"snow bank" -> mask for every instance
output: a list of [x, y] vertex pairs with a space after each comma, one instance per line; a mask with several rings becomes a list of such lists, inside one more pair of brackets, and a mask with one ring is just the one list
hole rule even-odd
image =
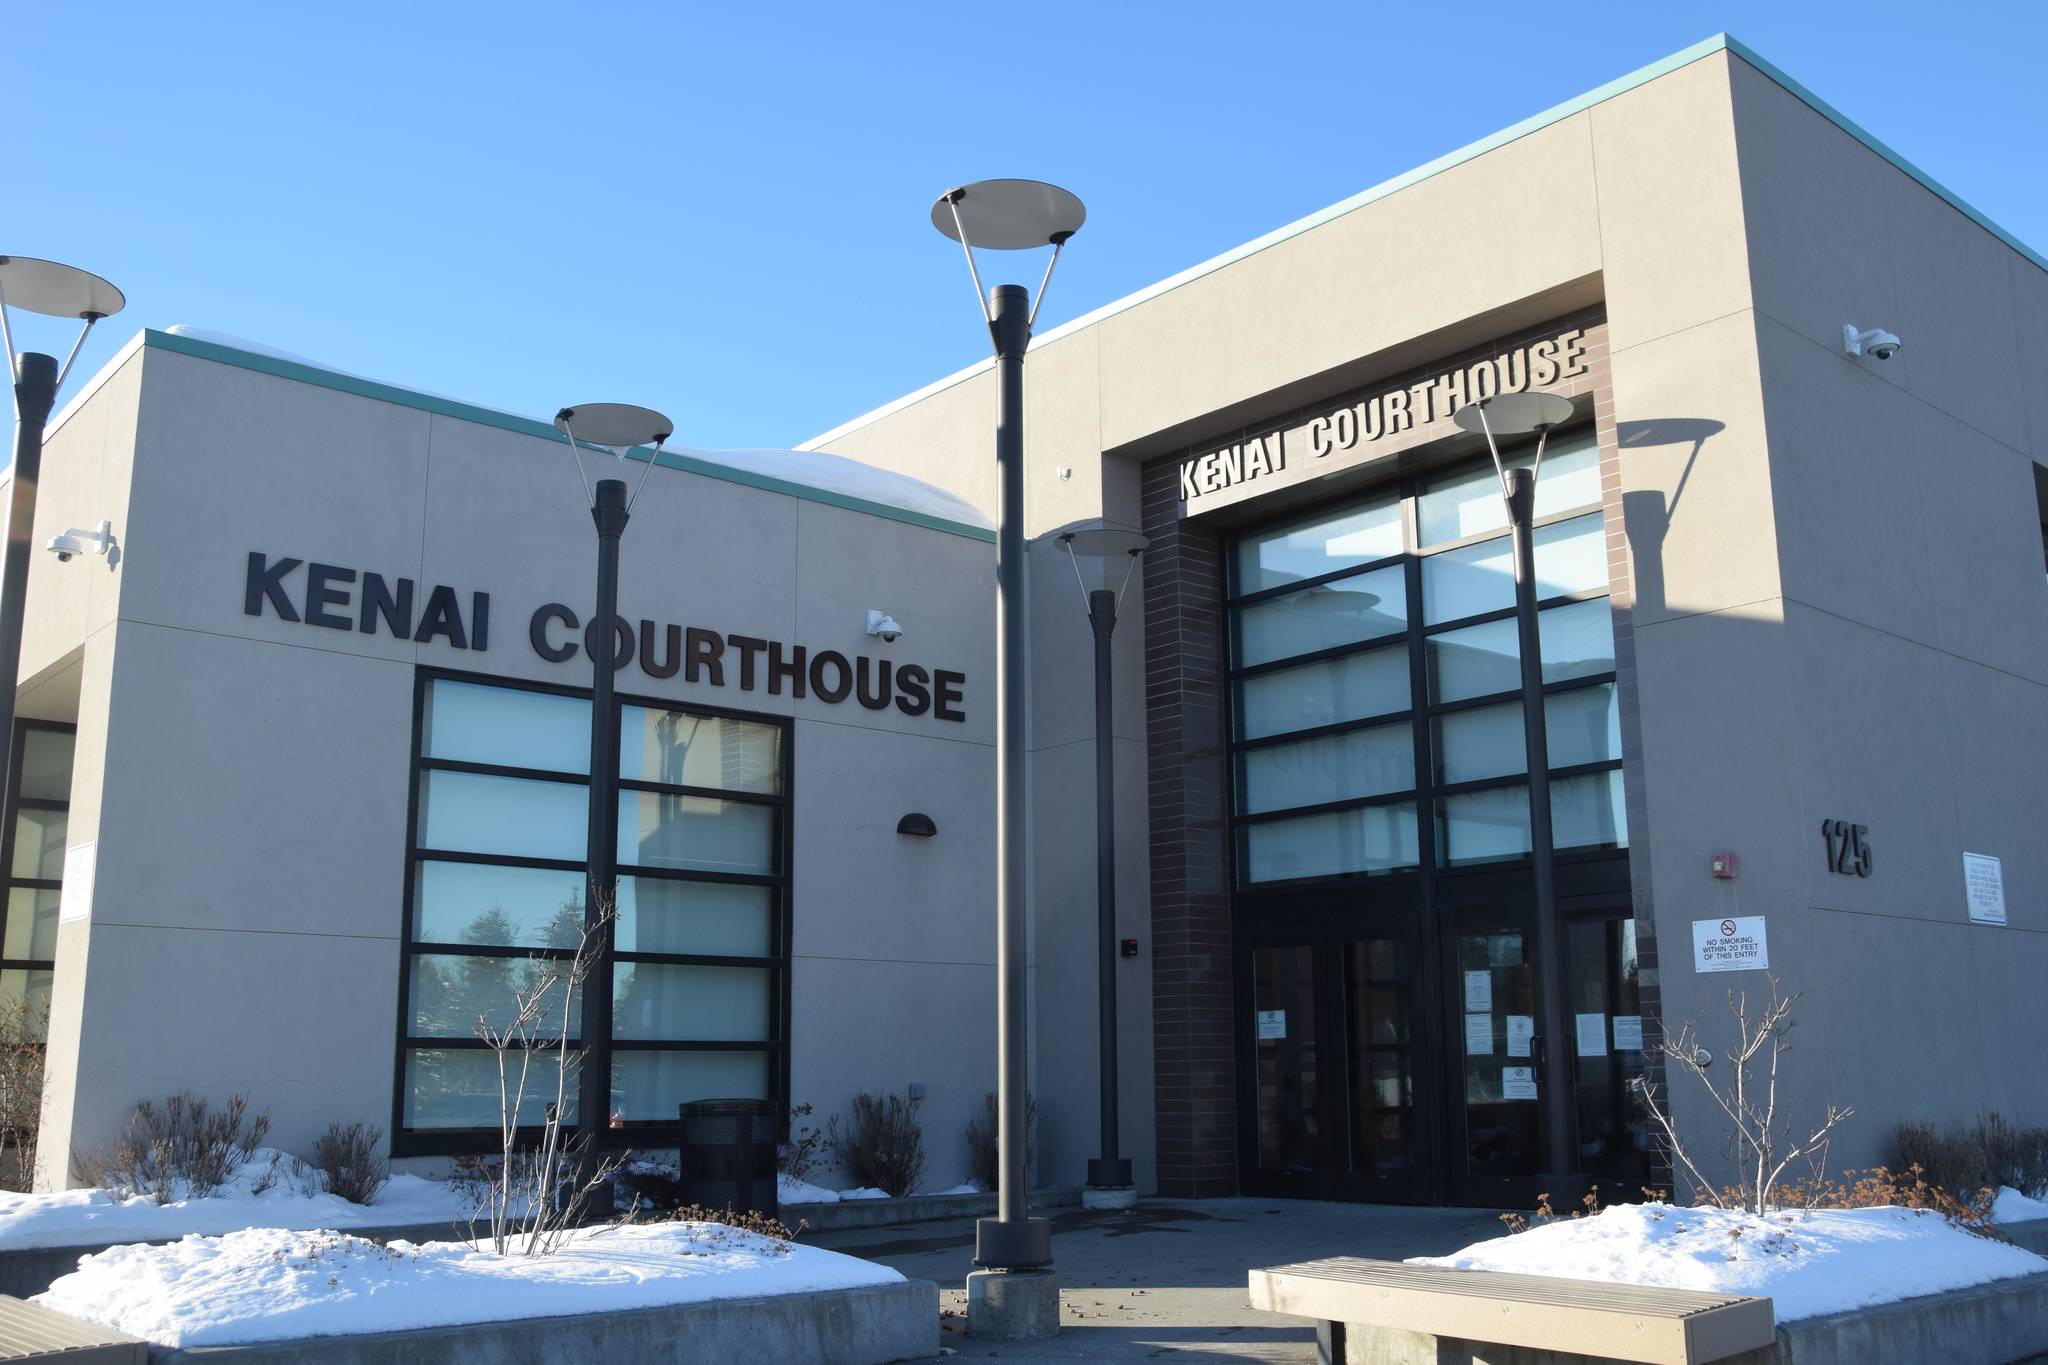
[[1990, 1211], [1991, 1220], [1995, 1223], [2008, 1223], [2048, 1219], [2048, 1201], [2031, 1198], [2010, 1187], [2001, 1187]]
[[722, 1299], [861, 1287], [902, 1281], [893, 1269], [822, 1249], [782, 1243], [710, 1223], [666, 1223], [593, 1230], [551, 1257], [500, 1256], [463, 1242], [393, 1243], [384, 1248], [338, 1233], [252, 1229], [217, 1238], [190, 1237], [167, 1246], [121, 1246], [88, 1258], [34, 1301], [168, 1346], [198, 1347], [660, 1307]]
[[839, 1192], [782, 1174], [778, 1174], [778, 1201], [783, 1204], [796, 1203], [833, 1203], [840, 1199]]
[[[218, 1194], [203, 1198], [187, 1198], [160, 1205], [145, 1197], [123, 1198], [94, 1188], [42, 1194], [0, 1193], [0, 1250], [166, 1240], [193, 1234], [219, 1234], [254, 1227], [297, 1229], [347, 1229], [455, 1222], [467, 1218], [473, 1204], [448, 1184], [403, 1174], [393, 1175], [372, 1206], [355, 1204], [286, 1178], [290, 1157], [270, 1149], [258, 1149]], [[274, 1167], [279, 1178], [260, 1194], [255, 1191]]]
[[893, 1197], [885, 1190], [873, 1187], [856, 1187], [838, 1192], [838, 1197], [840, 1201], [879, 1199], [887, 1199]]
[[1442, 1258], [1414, 1258], [1411, 1263], [1770, 1297], [1780, 1322], [1861, 1308], [2048, 1270], [2048, 1258], [1962, 1230], [1938, 1214], [1894, 1207], [1773, 1213], [1767, 1219], [1729, 1211], [1650, 1204], [1613, 1206], [1593, 1217], [1549, 1223], [1515, 1235], [1484, 1241]]
[[[758, 449], [710, 450], [669, 444], [665, 451], [745, 473], [771, 477], [978, 528], [993, 529], [993, 523], [968, 501], [922, 480], [862, 463], [848, 457], [823, 452]], [[228, 333], [180, 324], [165, 329], [171, 334], [238, 351], [273, 358], [347, 377], [375, 383], [386, 382]], [[437, 399], [448, 396], [408, 389]]]
[[971, 1180], [943, 1190], [925, 1192], [929, 1195], [946, 1196], [983, 1194], [987, 1192], [977, 1180]]

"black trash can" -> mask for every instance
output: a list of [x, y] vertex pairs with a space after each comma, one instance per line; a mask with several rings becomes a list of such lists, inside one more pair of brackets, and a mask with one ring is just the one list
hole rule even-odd
[[757, 1212], [773, 1218], [779, 1215], [777, 1180], [777, 1106], [771, 1101], [755, 1099], [709, 1099], [680, 1104], [681, 1128], [679, 1155], [685, 1201], [713, 1210], [728, 1209], [736, 1213]]

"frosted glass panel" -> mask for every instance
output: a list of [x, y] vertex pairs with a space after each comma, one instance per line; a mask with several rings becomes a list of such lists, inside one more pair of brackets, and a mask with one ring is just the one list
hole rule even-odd
[[1522, 703], [1519, 699], [1511, 703], [1446, 714], [1434, 720], [1436, 742], [1434, 748], [1439, 782], [1446, 785], [1526, 772], [1527, 760]]
[[1558, 849], [1597, 847], [1627, 848], [1627, 827], [1622, 773], [1617, 770], [1554, 781], [1551, 786], [1553, 845]]
[[75, 741], [73, 733], [50, 731], [32, 727], [24, 730], [23, 748], [19, 760], [21, 771], [19, 797], [68, 802]]
[[1427, 637], [1426, 644], [1432, 703], [1444, 703], [1521, 688], [1518, 628], [1517, 619], [1510, 617]]
[[[494, 1030], [508, 1027], [518, 1007], [516, 998], [524, 992], [540, 992], [540, 1013], [530, 1029], [534, 1037], [560, 1037], [565, 1020], [564, 1011], [568, 963], [553, 961], [542, 963], [523, 957], [420, 954], [412, 957], [408, 1000], [411, 1017], [409, 1033], [413, 1037], [472, 1038], [479, 1018], [488, 1019]], [[581, 989], [566, 1001], [568, 1034], [573, 1039], [580, 1035]]]
[[54, 958], [61, 891], [49, 889], [12, 888], [8, 895], [3, 954], [9, 959], [49, 960]]
[[780, 791], [780, 761], [781, 727], [771, 724], [632, 706], [621, 708], [620, 775], [623, 779], [774, 795]]
[[1247, 751], [1239, 754], [1239, 810], [1253, 813], [1405, 791], [1414, 786], [1414, 738], [1410, 723], [1402, 722]]
[[66, 809], [19, 808], [17, 812], [12, 872], [16, 878], [62, 880], [68, 817]]
[[1546, 732], [1549, 766], [1559, 768], [1621, 758], [1621, 746], [1618, 710], [1614, 685], [1609, 683], [1545, 697]]
[[579, 872], [422, 860], [415, 869], [414, 931], [417, 941], [448, 944], [574, 948], [580, 937], [584, 914], [585, 876]]
[[663, 868], [773, 875], [776, 869], [774, 806], [634, 791], [620, 792], [617, 859], [623, 864]]
[[[488, 1051], [421, 1048], [407, 1052], [404, 1121], [409, 1128], [497, 1128], [500, 1122], [500, 1100], [497, 1055]], [[557, 1062], [552, 1053], [539, 1053], [532, 1060], [519, 1113], [522, 1125], [538, 1126], [544, 1121], [546, 1106], [554, 1103], [561, 1088]], [[566, 1089], [565, 1122], [574, 1123], [577, 1112], [577, 1086], [572, 1078]], [[517, 1086], [516, 1064], [507, 1086]]]
[[1515, 603], [1514, 563], [1511, 540], [1505, 536], [1427, 557], [1422, 561], [1424, 624], [1434, 624], [1513, 607]]
[[1534, 550], [1538, 599], [1591, 591], [1606, 591], [1608, 584], [1604, 520], [1598, 513], [1534, 530]]
[[1444, 864], [1452, 866], [1514, 858], [1527, 854], [1531, 846], [1527, 789], [1519, 784], [1444, 797], [1437, 802], [1438, 854]]
[[1362, 641], [1406, 629], [1406, 591], [1402, 568], [1391, 566], [1236, 610], [1238, 665], [1248, 666]]
[[1397, 497], [1253, 536], [1237, 543], [1237, 595], [1271, 589], [1401, 553], [1404, 547], [1401, 508]]
[[695, 954], [733, 956], [771, 956], [776, 892], [770, 887], [626, 876], [619, 879], [616, 942], [619, 952]]
[[612, 1098], [615, 1115], [626, 1122], [677, 1123], [679, 1104], [700, 1099], [771, 1098], [769, 1058], [765, 1053], [746, 1051], [673, 1051], [635, 1050], [614, 1053], [612, 1064]]
[[[1423, 548], [1508, 528], [1501, 481], [1490, 458], [1438, 480], [1419, 495], [1417, 502], [1418, 537]], [[1539, 518], [1601, 502], [1597, 444], [1594, 431], [1589, 426], [1565, 436], [1552, 436], [1538, 476], [1534, 515]], [[1510, 468], [1531, 468], [1534, 458], [1534, 444], [1524, 444], [1519, 449], [1503, 452]]]
[[1408, 651], [1404, 642], [1247, 678], [1237, 684], [1239, 738], [1251, 739], [1405, 710], [1411, 705]]
[[721, 966], [620, 963], [614, 965], [614, 1003], [613, 1036], [618, 1039], [656, 1041], [767, 1041], [770, 1036], [770, 973], [763, 969]]
[[1414, 806], [1409, 802], [1251, 825], [1243, 828], [1244, 880], [1253, 883], [1279, 881], [1352, 872], [1382, 872], [1416, 867], [1419, 855]]
[[1549, 683], [1614, 671], [1615, 662], [1612, 612], [1609, 598], [1601, 598], [1549, 608], [1540, 613], [1538, 621], [1543, 682]]
[[582, 862], [588, 821], [588, 790], [584, 784], [522, 779], [453, 771], [428, 771], [421, 774], [418, 842], [423, 848]]
[[582, 774], [588, 773], [591, 719], [588, 701], [541, 692], [436, 679], [428, 683], [428, 697], [422, 724], [422, 752], [427, 757]]

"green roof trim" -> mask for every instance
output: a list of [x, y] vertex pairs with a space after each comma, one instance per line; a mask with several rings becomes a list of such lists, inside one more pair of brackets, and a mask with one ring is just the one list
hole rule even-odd
[[[168, 351], [347, 394], [547, 440], [560, 442], [562, 435], [548, 423], [271, 356], [154, 329], [142, 331], [143, 347]], [[993, 530], [924, 513], [664, 450], [658, 455], [658, 466], [989, 543], [997, 538]], [[645, 461], [655, 453], [640, 446], [627, 452], [629, 458]]]

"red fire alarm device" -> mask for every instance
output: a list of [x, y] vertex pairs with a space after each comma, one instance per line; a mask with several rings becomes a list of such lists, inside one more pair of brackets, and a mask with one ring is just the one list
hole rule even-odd
[[1728, 851], [1714, 853], [1711, 858], [1711, 871], [1714, 878], [1725, 879], [1734, 878], [1739, 870], [1739, 860], [1736, 853]]
[[1120, 955], [1125, 958], [1135, 958], [1138, 954], [1138, 940], [1134, 938], [1121, 939], [1120, 946]]

